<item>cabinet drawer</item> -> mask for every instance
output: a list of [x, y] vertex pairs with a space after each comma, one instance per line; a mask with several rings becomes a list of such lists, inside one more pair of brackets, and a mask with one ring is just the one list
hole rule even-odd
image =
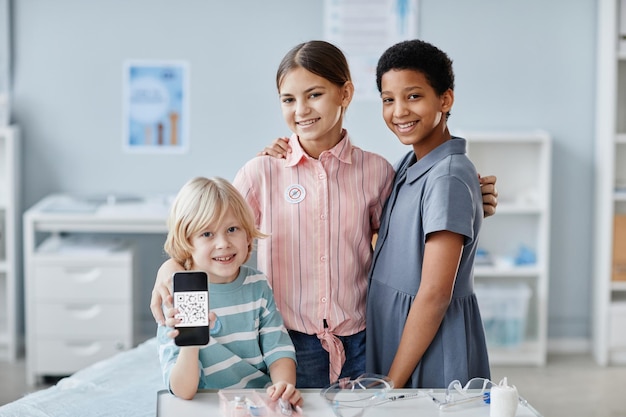
[[126, 337], [132, 335], [132, 307], [130, 303], [67, 302], [61, 303], [47, 303], [39, 302], [35, 307], [34, 327], [33, 331], [36, 336], [44, 335], [61, 337], [66, 336], [93, 337]]
[[75, 300], [130, 300], [132, 285], [132, 266], [72, 265], [35, 265], [33, 286], [35, 298], [40, 299]]
[[69, 375], [98, 361], [108, 358], [121, 351], [131, 348], [131, 341], [120, 339], [82, 339], [72, 340], [54, 339], [52, 340], [38, 340], [33, 352], [30, 353], [34, 359], [34, 368], [35, 373], [43, 375]]

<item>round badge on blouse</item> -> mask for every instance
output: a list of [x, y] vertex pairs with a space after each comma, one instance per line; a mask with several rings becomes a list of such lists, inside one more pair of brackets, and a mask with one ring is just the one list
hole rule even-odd
[[294, 184], [287, 187], [285, 191], [285, 198], [288, 203], [296, 204], [304, 200], [306, 193], [305, 188], [298, 184]]

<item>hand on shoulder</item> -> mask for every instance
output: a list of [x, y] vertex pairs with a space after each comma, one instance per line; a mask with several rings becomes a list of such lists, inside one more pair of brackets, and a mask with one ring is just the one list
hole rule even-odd
[[257, 156], [269, 156], [280, 159], [286, 159], [287, 154], [291, 152], [291, 148], [289, 144], [289, 138], [285, 137], [280, 137], [275, 140], [267, 147], [257, 154]]

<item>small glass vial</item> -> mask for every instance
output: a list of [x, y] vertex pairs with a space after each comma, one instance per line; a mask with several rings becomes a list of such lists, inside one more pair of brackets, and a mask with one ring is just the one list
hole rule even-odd
[[245, 402], [245, 397], [239, 396], [235, 396], [233, 401], [232, 402], [231, 416], [234, 417], [245, 417], [248, 415], [246, 401]]

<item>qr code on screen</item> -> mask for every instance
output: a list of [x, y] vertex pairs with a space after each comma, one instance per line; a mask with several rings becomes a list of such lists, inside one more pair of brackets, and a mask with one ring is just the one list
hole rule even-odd
[[176, 327], [190, 327], [207, 326], [209, 325], [208, 316], [208, 292], [202, 291], [189, 291], [187, 292], [176, 292], [174, 299], [174, 307], [178, 309], [180, 313], [175, 316], [182, 318], [182, 322], [177, 324]]

